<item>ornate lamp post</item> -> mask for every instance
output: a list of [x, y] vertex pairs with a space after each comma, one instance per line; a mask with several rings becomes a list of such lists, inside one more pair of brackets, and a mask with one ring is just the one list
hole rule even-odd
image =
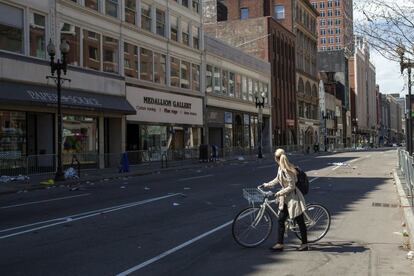
[[406, 51], [405, 46], [401, 44], [397, 47], [396, 51], [400, 58], [400, 66], [401, 74], [403, 74], [404, 70], [407, 69], [408, 75], [408, 115], [407, 119], [408, 123], [407, 132], [407, 150], [411, 156], [413, 150], [412, 139], [412, 120], [411, 99], [411, 69], [414, 67], [414, 63], [408, 58], [404, 57]]
[[258, 158], [263, 158], [262, 153], [262, 129], [263, 115], [262, 110], [264, 107], [265, 100], [265, 96], [266, 96], [264, 92], [260, 93], [262, 94], [256, 94], [255, 97], [256, 108], [258, 108]]
[[[69, 44], [64, 40], [60, 43], [61, 60], [59, 59], [55, 62], [54, 60], [56, 53], [55, 45], [53, 43], [51, 38], [47, 47], [47, 51], [50, 57], [51, 76], [47, 76], [46, 78], [54, 79], [57, 85], [57, 94], [58, 130], [58, 153], [57, 168], [55, 176], [55, 181], [59, 181], [64, 180], [64, 176], [62, 166], [62, 121], [61, 98], [61, 84], [66, 80], [71, 81], [61, 77], [62, 71], [64, 75], [66, 75], [67, 69], [67, 62], [66, 57], [70, 49]], [[55, 78], [55, 71], [57, 76]]]

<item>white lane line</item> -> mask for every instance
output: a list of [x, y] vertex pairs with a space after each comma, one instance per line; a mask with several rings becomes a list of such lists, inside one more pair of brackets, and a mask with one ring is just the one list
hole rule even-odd
[[53, 222], [53, 223], [41, 226], [2, 236], [0, 236], [0, 240], [19, 235], [55, 226], [92, 217], [120, 210], [137, 206], [142, 205], [174, 196], [181, 195], [181, 193], [174, 193], [176, 194], [171, 194], [164, 196], [149, 199], [120, 205], [110, 207], [91, 211], [59, 218], [20, 226], [1, 230], [0, 232], [8, 232], [14, 230], [25, 228], [32, 226]]
[[217, 227], [186, 242], [169, 250], [168, 250], [161, 254], [155, 257], [135, 266], [125, 271], [118, 274], [116, 275], [119, 276], [125, 276], [130, 274], [151, 264], [187, 246], [205, 237], [210, 235], [215, 232], [220, 230], [232, 224], [233, 220], [230, 221], [225, 223]]
[[179, 179], [176, 181], [184, 181], [203, 178], [210, 177], [214, 176], [212, 175], [214, 174], [209, 174], [207, 175], [199, 176], [184, 178]]
[[55, 201], [67, 199], [73, 198], [87, 196], [91, 194], [89, 193], [85, 193], [87, 194], [81, 194], [72, 196], [62, 197], [45, 200], [36, 201], [23, 203], [22, 204], [18, 204], [5, 206], [0, 207], [0, 209], [5, 209], [17, 207], [30, 205], [42, 203]]

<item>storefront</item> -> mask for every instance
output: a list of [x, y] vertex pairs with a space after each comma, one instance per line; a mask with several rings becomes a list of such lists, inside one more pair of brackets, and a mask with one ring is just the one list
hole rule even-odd
[[168, 150], [177, 150], [197, 148], [201, 144], [202, 136], [203, 115], [202, 98], [187, 96], [171, 93], [155, 91], [131, 86], [127, 86], [127, 99], [136, 108], [136, 115], [127, 116], [127, 150], [131, 151], [144, 150], [142, 151], [162, 152]]
[[[18, 158], [26, 156], [53, 155], [57, 152], [57, 117], [56, 110], [57, 96], [55, 87], [2, 81], [0, 84], [2, 88], [0, 95], [0, 159]], [[72, 154], [77, 154], [81, 156], [93, 155], [94, 163], [98, 162], [97, 154], [114, 153], [119, 153], [123, 152], [121, 132], [125, 114], [135, 114], [135, 110], [127, 101], [125, 97], [113, 96], [68, 89], [62, 89], [63, 137], [63, 149], [64, 160], [69, 159]]]

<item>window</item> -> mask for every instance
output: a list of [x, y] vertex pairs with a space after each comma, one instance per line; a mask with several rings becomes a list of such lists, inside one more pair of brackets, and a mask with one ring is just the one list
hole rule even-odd
[[180, 72], [181, 77], [180, 80], [181, 84], [181, 88], [184, 88], [189, 89], [190, 87], [190, 64], [189, 62], [181, 61], [181, 74]]
[[148, 31], [151, 31], [151, 12], [150, 7], [149, 5], [145, 3], [141, 3], [141, 28]]
[[179, 59], [172, 57], [171, 56], [170, 63], [170, 85], [175, 87], [179, 87], [180, 85], [180, 63]]
[[108, 72], [117, 73], [119, 72], [118, 67], [118, 40], [108, 37], [104, 36], [103, 39], [103, 71]]
[[214, 73], [213, 82], [214, 88], [213, 88], [215, 93], [220, 93], [221, 91], [221, 85], [220, 81], [221, 79], [220, 68], [214, 67]]
[[235, 77], [235, 98], [241, 99], [241, 76], [240, 74], [236, 74]]
[[99, 0], [85, 0], [85, 7], [87, 7], [96, 11], [100, 10], [99, 9], [99, 5], [98, 7]]
[[259, 85], [258, 81], [254, 80], [253, 81], [253, 102], [255, 98], [255, 97], [259, 95]]
[[70, 47], [70, 51], [67, 55], [67, 63], [72, 65], [79, 66], [80, 66], [80, 28], [70, 24], [64, 23], [61, 29], [61, 40], [66, 40]]
[[285, 10], [284, 5], [275, 5], [274, 8], [274, 15], [273, 15], [275, 19], [284, 19], [285, 17]]
[[341, 46], [337, 45], [336, 48], [336, 50], [340, 50], [341, 48]]
[[341, 20], [339, 19], [335, 19], [335, 25], [340, 25], [341, 24]]
[[331, 28], [328, 29], [328, 34], [331, 35], [335, 34], [334, 33], [333, 29]]
[[320, 43], [322, 44], [326, 44], [326, 37], [325, 39], [324, 37], [320, 39]]
[[338, 7], [340, 6], [340, 0], [335, 0], [335, 6]]
[[252, 102], [253, 102], [253, 81], [250, 77], [248, 80], [248, 100]]
[[229, 78], [228, 83], [229, 95], [230, 97], [234, 97], [235, 91], [235, 74], [233, 72], [229, 72]]
[[86, 30], [84, 30], [83, 33], [83, 65], [84, 67], [96, 70], [101, 70], [100, 49], [100, 44], [101, 36], [98, 34], [94, 32]]
[[144, 48], [140, 48], [140, 79], [142, 80], [149, 81], [153, 81], [153, 52], [150, 50]]
[[320, 17], [325, 17], [325, 11], [320, 11]]
[[199, 0], [192, 0], [192, 8], [194, 12], [199, 13]]
[[23, 27], [23, 10], [7, 5], [0, 3], [0, 13], [1, 17], [0, 24], [0, 49], [3, 50], [19, 53], [23, 53], [23, 36], [24, 32]]
[[240, 11], [240, 19], [245, 20], [243, 19], [248, 19], [249, 17], [249, 12], [248, 8], [241, 8]]
[[341, 41], [340, 37], [336, 37], [336, 43], [340, 43]]
[[200, 65], [194, 64], [192, 64], [192, 89], [198, 91], [200, 91]]
[[158, 53], [154, 53], [154, 82], [157, 83], [166, 85], [166, 56], [162, 54]]
[[125, 21], [131, 24], [135, 25], [136, 23], [135, 19], [136, 15], [136, 0], [125, 0]]
[[26, 155], [26, 146], [27, 142], [26, 138], [27, 134], [27, 127], [26, 112], [8, 111], [0, 111], [0, 138], [2, 142], [0, 144], [0, 155], [7, 154], [12, 154], [16, 157], [18, 157]]
[[187, 22], [183, 21], [181, 21], [182, 40], [182, 43], [188, 46], [189, 46], [189, 24]]
[[335, 31], [336, 34], [340, 34], [341, 33], [341, 29], [340, 28], [336, 28]]
[[171, 14], [170, 19], [170, 29], [171, 27], [170, 35], [170, 39], [176, 41], [178, 41], [178, 18], [176, 16], [172, 16]]
[[63, 141], [65, 141], [63, 147], [63, 154], [82, 153], [96, 153], [98, 150], [98, 124], [97, 117], [91, 117], [71, 115], [64, 115], [63, 118]]
[[199, 28], [195, 26], [192, 26], [192, 30], [193, 42], [193, 48], [198, 49], [199, 49]]
[[206, 92], [208, 93], [212, 92], [213, 82], [213, 69], [211, 65], [207, 65], [206, 68]]
[[332, 19], [328, 19], [327, 21], [327, 25], [330, 26], [334, 25], [333, 24], [333, 20]]
[[311, 4], [313, 7], [313, 8], [317, 9], [318, 6], [316, 2], [312, 2]]
[[330, 17], [332, 17], [333, 13], [332, 10], [328, 10], [327, 12], [327, 16]]
[[156, 10], [156, 32], [158, 35], [165, 36], [165, 12], [161, 10], [157, 9]]
[[188, 0], [182, 0], [182, 5], [188, 8], [189, 4], [188, 5]]
[[333, 37], [329, 37], [328, 42], [329, 40], [329, 44], [334, 44], [334, 38]]
[[326, 24], [326, 23], [325, 19], [321, 19], [320, 22], [320, 26], [325, 26]]
[[247, 80], [246, 76], [242, 76], [242, 99], [244, 100], [248, 100], [248, 89]]
[[333, 2], [332, 1], [328, 1], [327, 3], [327, 7], [330, 8], [332, 8], [333, 4]]
[[138, 48], [137, 46], [126, 43], [124, 43], [124, 72], [125, 76], [136, 78], [138, 78]]
[[335, 12], [335, 16], [340, 16], [341, 14], [339, 9], [336, 9]]
[[228, 71], [222, 70], [222, 92], [223, 94], [227, 94], [228, 92]]
[[45, 43], [45, 16], [44, 16], [34, 13], [31, 14], [30, 31], [30, 55], [36, 57], [44, 59], [46, 58]]
[[106, 14], [116, 18], [118, 17], [118, 0], [106, 0], [105, 3], [105, 12]]
[[324, 9], [325, 7], [325, 3], [324, 2], [320, 2], [319, 5], [320, 9]]
[[320, 35], [326, 35], [326, 29], [320, 29]]

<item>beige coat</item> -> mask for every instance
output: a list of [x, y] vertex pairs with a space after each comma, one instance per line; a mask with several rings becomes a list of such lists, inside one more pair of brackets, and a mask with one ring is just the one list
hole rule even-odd
[[306, 205], [304, 197], [300, 190], [296, 188], [297, 175], [289, 172], [283, 172], [279, 166], [278, 172], [276, 178], [266, 184], [270, 186], [274, 186], [278, 183], [283, 187], [278, 193], [281, 197], [279, 201], [279, 208], [282, 209], [284, 204], [286, 204], [288, 208], [289, 217], [292, 219], [300, 215], [305, 211]]

